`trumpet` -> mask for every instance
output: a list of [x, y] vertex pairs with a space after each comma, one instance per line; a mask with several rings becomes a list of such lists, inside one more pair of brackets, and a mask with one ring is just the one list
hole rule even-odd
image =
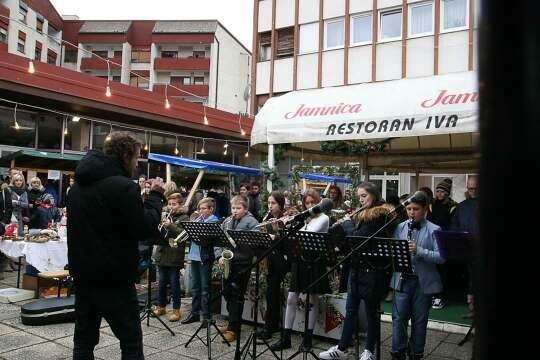
[[162, 232], [161, 231], [162, 229], [165, 221], [168, 220], [170, 221], [168, 222], [173, 222], [171, 215], [172, 213], [172, 209], [165, 214], [165, 216], [162, 216], [162, 219], [159, 225], [158, 226], [158, 231]]
[[228, 278], [230, 274], [231, 267], [230, 263], [233, 258], [234, 258], [234, 253], [230, 250], [226, 249], [222, 252], [221, 256], [223, 259], [224, 270], [223, 271], [224, 275], [224, 279], [228, 279]]
[[[186, 230], [182, 230], [178, 236], [174, 239], [174, 243], [180, 244], [188, 240], [189, 239], [189, 235]], [[193, 222], [198, 222], [202, 219], [203, 219], [202, 215], [193, 220]]]

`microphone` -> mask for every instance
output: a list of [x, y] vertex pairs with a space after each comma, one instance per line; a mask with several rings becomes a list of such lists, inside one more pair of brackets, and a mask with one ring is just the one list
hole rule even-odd
[[320, 201], [320, 203], [308, 209], [301, 212], [294, 216], [294, 220], [297, 221], [302, 221], [311, 216], [319, 214], [323, 212], [331, 210], [334, 206], [333, 201], [327, 198], [325, 198]]

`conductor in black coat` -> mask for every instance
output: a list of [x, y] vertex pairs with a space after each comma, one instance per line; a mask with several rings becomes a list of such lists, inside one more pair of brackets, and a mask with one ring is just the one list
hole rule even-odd
[[123, 359], [144, 359], [138, 303], [134, 284], [138, 275], [138, 241], [151, 237], [158, 236], [157, 231], [163, 205], [162, 196], [163, 189], [156, 183], [144, 205], [141, 199], [139, 187], [132, 179], [136, 172], [138, 159], [140, 155], [141, 143], [127, 132], [113, 133], [106, 139], [103, 152], [94, 150], [89, 151], [79, 164], [75, 172], [75, 184], [71, 189], [67, 208], [68, 254], [70, 272], [74, 280], [76, 291], [75, 309], [76, 317], [73, 359], [93, 359], [93, 349], [99, 341], [99, 329], [102, 317], [108, 322], [115, 336], [119, 339]]

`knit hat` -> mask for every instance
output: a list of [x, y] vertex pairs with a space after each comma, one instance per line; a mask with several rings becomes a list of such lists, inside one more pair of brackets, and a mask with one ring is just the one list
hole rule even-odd
[[449, 194], [451, 193], [452, 185], [452, 181], [450, 178], [446, 178], [439, 182], [436, 187], [436, 191], [439, 190], [441, 190]]

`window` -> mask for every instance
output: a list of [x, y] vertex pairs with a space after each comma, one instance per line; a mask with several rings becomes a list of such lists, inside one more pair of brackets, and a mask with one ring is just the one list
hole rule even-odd
[[205, 58], [205, 51], [193, 51], [193, 58]]
[[106, 58], [108, 58], [108, 51], [106, 50], [96, 50], [92, 51], [93, 54], [99, 57]]
[[409, 5], [409, 9], [408, 34], [412, 37], [414, 36], [429, 35], [433, 34], [433, 5], [430, 1], [429, 3], [411, 4]]
[[292, 57], [294, 54], [294, 27], [289, 27], [291, 28], [286, 28], [277, 30], [277, 40], [276, 57], [281, 58]]
[[19, 8], [19, 16], [18, 18], [20, 22], [26, 23], [27, 17], [27, 10], [26, 5], [20, 5]]
[[441, 26], [442, 26], [441, 31], [463, 29], [467, 27], [467, 0], [443, 0], [441, 6], [441, 19], [442, 17]]
[[57, 54], [53, 51], [52, 50], [48, 50], [47, 59], [47, 63], [49, 64], [56, 65]]
[[191, 77], [189, 76], [171, 76], [170, 81], [171, 84], [176, 83], [174, 84], [189, 85], [191, 84]]
[[8, 39], [8, 33], [6, 29], [2, 28], [0, 28], [0, 42], [3, 43], [7, 43]]
[[25, 40], [20, 38], [19, 37], [18, 42], [17, 49], [19, 52], [24, 54], [25, 52]]
[[178, 56], [178, 52], [176, 51], [162, 51], [161, 53], [161, 57], [164, 58], [177, 58]]
[[39, 116], [38, 125], [38, 148], [45, 149], [52, 149], [59, 150], [61, 147], [61, 143], [63, 120], [63, 116], [50, 115]]
[[122, 50], [114, 50], [114, 55], [112, 55], [116, 58], [120, 57], [121, 59], [122, 55]]
[[194, 84], [197, 85], [204, 85], [205, 81], [204, 80], [204, 76], [195, 76], [194, 79]]
[[143, 78], [139, 76], [131, 76], [130, 79], [130, 85], [136, 87], [143, 89], [149, 89], [149, 80]]
[[132, 51], [132, 55], [131, 60], [132, 63], [150, 63], [150, 59], [151, 55], [150, 51], [145, 51]]
[[67, 123], [68, 132], [67, 135], [64, 135], [64, 147], [66, 150], [81, 151], [85, 151], [89, 150], [90, 128], [91, 125], [89, 120], [80, 119], [78, 122], [72, 122], [71, 117]]
[[36, 29], [40, 34], [43, 33], [44, 20], [43, 19], [38, 17], [36, 20]]
[[401, 39], [402, 33], [402, 9], [395, 9], [390, 11], [380, 12], [380, 20], [379, 39], [384, 41], [397, 40]]
[[362, 44], [370, 43], [372, 36], [372, 14], [360, 14], [362, 15], [351, 16], [351, 45]]
[[37, 45], [35, 49], [35, 54], [34, 59], [38, 61], [41, 61], [42, 50], [41, 47], [37, 47]]
[[271, 34], [270, 32], [267, 32], [259, 34], [259, 61], [267, 61], [271, 59], [272, 50], [271, 43]]
[[65, 55], [64, 62], [67, 63], [75, 63], [77, 62], [78, 52], [77, 50], [67, 50], [66, 49], [64, 57]]
[[117, 75], [113, 76], [112, 75], [112, 80], [117, 82], [121, 82], [121, 76]]
[[19, 126], [19, 130], [14, 128], [13, 108], [8, 109], [0, 108], [0, 137], [2, 145], [17, 146], [34, 148], [35, 144], [35, 115], [23, 111], [19, 108], [17, 112], [17, 122]]
[[314, 52], [318, 51], [318, 45], [319, 23], [312, 23], [310, 24], [300, 25], [299, 38], [299, 53], [302, 54]]
[[344, 43], [344, 19], [338, 19], [336, 20], [330, 20], [325, 22], [325, 49], [331, 49], [336, 48], [343, 47]]

